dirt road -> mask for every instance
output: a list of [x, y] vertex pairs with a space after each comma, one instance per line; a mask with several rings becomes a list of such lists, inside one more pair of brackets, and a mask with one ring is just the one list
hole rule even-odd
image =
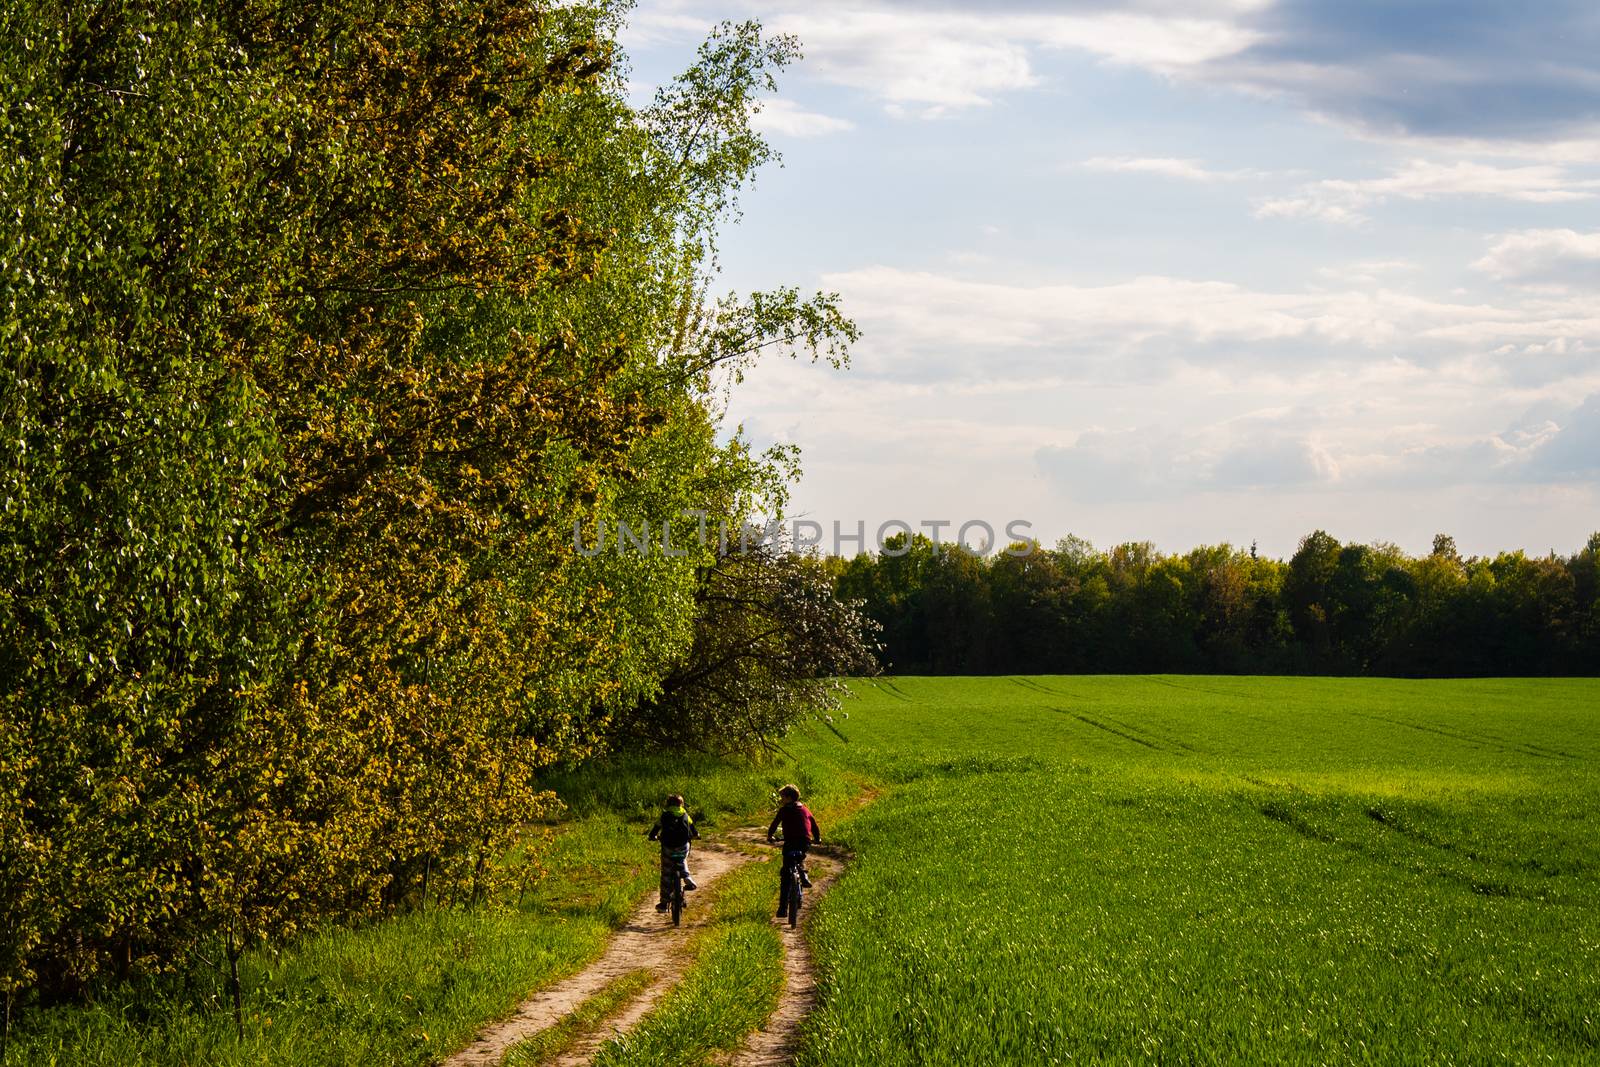
[[[553, 1025], [612, 980], [644, 968], [654, 972], [658, 977], [625, 1012], [635, 1022], [678, 980], [689, 962], [680, 952], [688, 930], [705, 922], [705, 909], [691, 907], [684, 912], [684, 927], [674, 928], [664, 916], [654, 910], [654, 897], [643, 903], [623, 928], [616, 934], [602, 957], [581, 971], [528, 999], [511, 1017], [489, 1026], [465, 1049], [444, 1061], [445, 1067], [491, 1067], [498, 1064], [510, 1046]], [[696, 882], [703, 888], [752, 858], [729, 849], [703, 844], [695, 847], [692, 868]]]
[[[601, 1045], [613, 1035], [632, 1029], [681, 978], [692, 961], [683, 952], [689, 930], [704, 924], [710, 909], [692, 907], [685, 912], [683, 927], [675, 928], [654, 907], [654, 897], [644, 902], [614, 937], [602, 957], [581, 971], [528, 999], [511, 1017], [488, 1026], [468, 1047], [443, 1062], [445, 1067], [496, 1067], [512, 1045], [554, 1025], [613, 980], [644, 969], [655, 975], [654, 981], [614, 1017], [584, 1036], [554, 1062], [559, 1067], [579, 1067], [590, 1062]], [[741, 1048], [721, 1059], [731, 1067], [774, 1067], [792, 1062], [802, 1023], [817, 1002], [815, 966], [804, 936], [805, 923], [794, 929], [776, 919], [784, 947], [784, 989], [777, 1008], [762, 1027], [750, 1034]], [[763, 843], [763, 832], [753, 827], [732, 831], [727, 840], [745, 849], [704, 842], [696, 846], [692, 863], [695, 880], [703, 889], [756, 856], [749, 849]], [[814, 852], [808, 865], [814, 885], [804, 898], [807, 916], [842, 871], [849, 855], [824, 848]]]

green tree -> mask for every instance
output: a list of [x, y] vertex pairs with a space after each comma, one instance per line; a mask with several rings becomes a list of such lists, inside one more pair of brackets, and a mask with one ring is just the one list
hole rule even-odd
[[1112, 595], [1109, 578], [1110, 566], [1107, 556], [1095, 550], [1089, 541], [1070, 535], [1058, 542], [1050, 554], [1061, 576], [1065, 618], [1066, 647], [1063, 652], [1073, 671], [1103, 672], [1112, 670], [1120, 651], [1115, 647], [1108, 631], [1108, 618]]
[[876, 674], [875, 625], [858, 611], [858, 604], [839, 599], [825, 566], [817, 559], [784, 551], [780, 545], [764, 541], [749, 545], [729, 544], [699, 574], [693, 644], [665, 676], [657, 694], [620, 718], [618, 727], [623, 739], [643, 742], [654, 747], [733, 753], [770, 750], [806, 715], [830, 721], [845, 691], [843, 678]]
[[982, 674], [992, 669], [992, 632], [994, 617], [990, 597], [988, 575], [983, 558], [960, 545], [940, 545], [932, 554], [923, 577], [920, 604], [930, 672], [940, 674]]
[[1011, 554], [1002, 551], [989, 566], [989, 582], [993, 616], [992, 663], [999, 671], [1061, 673], [1071, 669], [1071, 640], [1067, 599], [1068, 585], [1053, 555], [1042, 550]]
[[786, 455], [732, 459], [720, 438], [720, 389], [758, 354], [781, 349], [840, 361], [855, 331], [829, 294], [769, 293], [710, 301], [716, 232], [768, 151], [747, 123], [754, 99], [797, 51], [752, 23], [718, 29], [692, 68], [640, 112], [628, 106], [615, 38], [626, 4], [546, 6], [521, 0], [349, 0], [323, 5], [117, 2], [87, 7], [17, 3], [0, 12], [3, 160], [0, 164], [0, 412], [0, 989], [75, 990], [102, 975], [170, 968], [203, 943], [236, 958], [243, 945], [324, 919], [374, 914], [429, 894], [462, 903], [492, 895], [520, 828], [555, 802], [539, 788], [539, 768], [604, 745], [614, 716], [650, 698], [693, 642], [698, 570], [710, 558], [578, 552], [574, 525], [675, 518], [715, 489], [734, 506], [790, 472]]
[[1328, 665], [1334, 655], [1334, 637], [1329, 618], [1330, 586], [1337, 568], [1341, 546], [1331, 535], [1319, 530], [1303, 538], [1290, 561], [1284, 585], [1284, 598], [1295, 633], [1311, 665]]
[[1207, 662], [1217, 670], [1242, 670], [1251, 660], [1252, 625], [1256, 605], [1251, 586], [1253, 560], [1248, 553], [1237, 551], [1229, 545], [1195, 548], [1185, 557], [1188, 571], [1194, 578], [1193, 588], [1196, 641]]
[[1600, 669], [1600, 532], [1590, 536], [1583, 550], [1573, 556], [1568, 562], [1568, 569], [1573, 577], [1575, 629], [1568, 668], [1575, 673], [1589, 673]]

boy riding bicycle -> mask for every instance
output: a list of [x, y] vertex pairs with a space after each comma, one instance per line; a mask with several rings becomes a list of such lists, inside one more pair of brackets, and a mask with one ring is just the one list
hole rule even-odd
[[773, 844], [776, 831], [782, 826], [784, 861], [779, 870], [780, 886], [780, 901], [776, 916], [787, 917], [788, 903], [784, 888], [784, 877], [790, 867], [798, 865], [802, 886], [810, 887], [811, 883], [804, 866], [804, 860], [810, 845], [821, 841], [820, 828], [811, 812], [800, 801], [800, 794], [796, 786], [789, 784], [778, 792], [784, 803], [778, 810], [767, 831], [767, 842]]
[[683, 795], [673, 794], [667, 797], [667, 805], [648, 834], [648, 839], [661, 842], [660, 898], [655, 910], [664, 912], [669, 907], [674, 875], [681, 877], [683, 890], [688, 891], [698, 888], [688, 872], [687, 861], [690, 841], [699, 835], [685, 807]]

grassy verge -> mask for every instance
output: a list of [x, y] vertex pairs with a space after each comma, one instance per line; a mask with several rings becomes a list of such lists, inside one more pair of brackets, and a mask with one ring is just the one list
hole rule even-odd
[[733, 1049], [772, 1012], [783, 983], [781, 940], [770, 915], [775, 892], [770, 864], [751, 863], [728, 875], [718, 885], [709, 925], [695, 936], [688, 949], [696, 959], [684, 978], [630, 1033], [613, 1038], [601, 1047], [594, 1062], [597, 1067], [684, 1067], [705, 1063], [715, 1053]]
[[249, 953], [241, 965], [247, 996], [243, 1038], [236, 1032], [218, 973], [193, 974], [182, 984], [132, 986], [109, 990], [93, 1003], [29, 1012], [13, 1032], [5, 1064], [125, 1066], [292, 1064], [314, 1067], [426, 1063], [465, 1043], [485, 1020], [508, 1013], [526, 994], [572, 972], [600, 953], [612, 929], [655, 881], [654, 866], [630, 827], [616, 819], [593, 817], [572, 822], [558, 834], [550, 856], [551, 875], [516, 908], [417, 912], [356, 929], [325, 929], [280, 950]]
[[555, 1025], [513, 1046], [504, 1058], [501, 1067], [538, 1067], [565, 1053], [585, 1034], [595, 1029], [621, 1010], [632, 999], [650, 985], [655, 977], [647, 970], [639, 970], [613, 980]]
[[808, 804], [819, 811], [847, 803], [860, 792], [868, 778], [850, 764], [848, 742], [819, 729], [809, 729], [796, 737], [792, 749], [765, 763], [726, 760], [700, 755], [619, 757], [586, 765], [573, 772], [551, 777], [549, 784], [576, 815], [618, 815], [647, 823], [656, 817], [666, 794], [682, 793], [702, 832], [728, 829], [776, 808], [778, 787], [791, 781], [799, 787]]

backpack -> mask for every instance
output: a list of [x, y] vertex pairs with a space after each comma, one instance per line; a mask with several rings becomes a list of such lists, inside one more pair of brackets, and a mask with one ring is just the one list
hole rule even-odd
[[691, 836], [689, 820], [687, 814], [679, 814], [663, 810], [660, 819], [660, 828], [659, 841], [664, 848], [682, 848], [689, 843]]

